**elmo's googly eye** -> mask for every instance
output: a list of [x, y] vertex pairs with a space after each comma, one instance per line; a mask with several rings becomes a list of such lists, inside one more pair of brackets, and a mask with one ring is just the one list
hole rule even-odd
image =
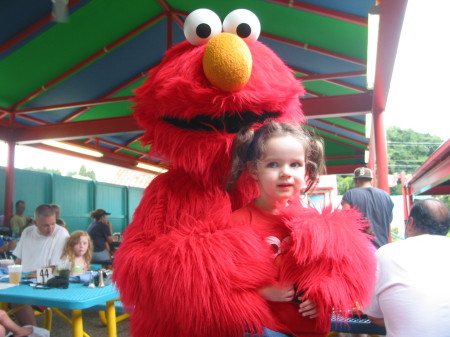
[[186, 19], [184, 25], [184, 34], [187, 40], [193, 45], [200, 45], [205, 43], [213, 37], [218, 34], [222, 32], [222, 26], [220, 18], [212, 11], [208, 9], [198, 9], [189, 14]]
[[256, 15], [252, 12], [248, 10], [244, 9], [237, 9], [228, 14], [224, 20], [223, 25], [223, 31], [226, 32], [238, 35], [238, 36], [247, 41], [255, 41], [258, 39], [261, 29], [259, 20]]

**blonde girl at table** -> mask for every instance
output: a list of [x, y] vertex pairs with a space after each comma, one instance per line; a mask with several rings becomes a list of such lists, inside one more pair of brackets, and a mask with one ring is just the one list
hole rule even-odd
[[[23, 336], [36, 337], [49, 337], [50, 335], [48, 330], [34, 326], [29, 325], [21, 327], [14, 322], [8, 315], [4, 310], [0, 310], [0, 337], [10, 336], [19, 337]], [[10, 332], [6, 335], [7, 330]]]
[[61, 258], [69, 260], [71, 265], [71, 275], [79, 275], [83, 274], [90, 269], [90, 264], [92, 256], [93, 245], [88, 233], [84, 231], [79, 230], [73, 232], [68, 239], [64, 247], [63, 253]]

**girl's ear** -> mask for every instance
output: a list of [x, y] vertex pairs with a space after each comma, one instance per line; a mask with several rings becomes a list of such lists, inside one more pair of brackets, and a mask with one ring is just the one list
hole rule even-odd
[[247, 162], [247, 169], [251, 177], [256, 181], [258, 181], [257, 168], [257, 166], [255, 162]]

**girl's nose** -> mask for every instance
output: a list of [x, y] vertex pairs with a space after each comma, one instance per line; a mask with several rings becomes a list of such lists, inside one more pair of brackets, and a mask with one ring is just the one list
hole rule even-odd
[[280, 172], [280, 177], [287, 178], [285, 177], [290, 177], [291, 175], [290, 171], [288, 167], [282, 167], [281, 171]]

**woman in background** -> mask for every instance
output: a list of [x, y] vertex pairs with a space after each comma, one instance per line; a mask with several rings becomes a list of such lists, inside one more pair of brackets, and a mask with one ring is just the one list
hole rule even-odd
[[90, 213], [91, 218], [94, 220], [87, 229], [87, 233], [88, 233], [93, 243], [93, 252], [92, 261], [106, 261], [111, 259], [110, 248], [109, 244], [113, 242], [112, 231], [112, 226], [110, 222], [106, 216], [111, 214], [102, 209], [96, 209]]

